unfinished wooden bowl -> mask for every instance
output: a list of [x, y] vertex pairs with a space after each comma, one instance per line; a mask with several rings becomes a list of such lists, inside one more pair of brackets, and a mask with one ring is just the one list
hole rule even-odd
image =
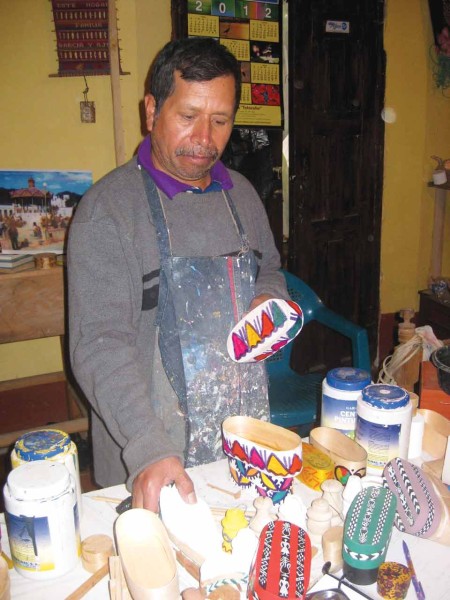
[[181, 497], [175, 486], [165, 486], [161, 489], [160, 498], [160, 506], [161, 518], [169, 537], [174, 545], [178, 548], [192, 561], [200, 568], [206, 558], [220, 550], [222, 545], [222, 538], [220, 526], [216, 522], [208, 505], [202, 498], [198, 497], [196, 504], [187, 504]]
[[310, 433], [310, 442], [313, 446], [329, 456], [335, 464], [334, 477], [344, 485], [352, 474], [363, 478], [366, 474], [367, 462], [367, 452], [362, 446], [338, 430], [328, 427], [321, 426], [313, 429]]
[[448, 438], [450, 435], [450, 420], [449, 420], [441, 414], [429, 409], [419, 409], [418, 411], [424, 418], [425, 424], [422, 445], [423, 450], [435, 458], [443, 458], [445, 454]]
[[280, 502], [290, 491], [294, 477], [300, 473], [302, 468], [302, 442], [300, 437], [293, 432], [282, 427], [250, 417], [240, 416], [234, 416], [226, 419], [222, 426], [223, 452], [228, 456], [231, 475], [238, 485], [242, 487], [254, 487], [259, 495], [270, 497], [274, 503]]
[[175, 558], [166, 529], [156, 514], [148, 510], [135, 508], [120, 514], [115, 523], [115, 529], [116, 545], [122, 568], [132, 600], [178, 600], [180, 596], [177, 569]]

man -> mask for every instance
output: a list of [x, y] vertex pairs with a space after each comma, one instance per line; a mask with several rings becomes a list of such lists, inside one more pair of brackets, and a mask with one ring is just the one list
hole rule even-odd
[[244, 313], [270, 297], [287, 297], [284, 280], [279, 271], [279, 259], [261, 202], [252, 186], [238, 173], [227, 171], [219, 159], [229, 139], [240, 96], [240, 67], [231, 53], [212, 39], [193, 38], [167, 43], [154, 62], [145, 99], [146, 121], [150, 134], [139, 147], [137, 156], [99, 181], [82, 199], [70, 228], [68, 257], [69, 279], [69, 317], [71, 357], [74, 372], [92, 406], [92, 433], [96, 482], [104, 486], [126, 482], [133, 495], [133, 506], [157, 511], [160, 489], [173, 481], [186, 502], [196, 502], [193, 484], [183, 468], [221, 458], [221, 423], [228, 415], [241, 414], [266, 419], [270, 418], [264, 365], [240, 365], [230, 360], [225, 349], [229, 330]]

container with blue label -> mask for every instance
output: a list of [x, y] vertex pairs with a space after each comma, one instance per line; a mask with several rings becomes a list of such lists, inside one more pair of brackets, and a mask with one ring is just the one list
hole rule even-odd
[[81, 515], [82, 506], [78, 454], [76, 445], [67, 433], [57, 429], [44, 429], [27, 432], [17, 440], [11, 453], [11, 462], [13, 469], [23, 464], [38, 460], [46, 460], [64, 464], [75, 481], [78, 509]]
[[79, 521], [74, 479], [64, 465], [44, 460], [36, 460], [19, 466], [10, 472], [4, 489], [5, 517], [12, 559], [17, 572], [30, 579], [52, 579], [63, 575], [76, 567], [80, 560], [81, 552]]
[[384, 384], [372, 384], [363, 389], [361, 397], [357, 402], [357, 411], [355, 440], [367, 451], [367, 474], [372, 475], [381, 475], [386, 464], [395, 457], [407, 459], [412, 416], [412, 405], [408, 392], [399, 386]]
[[336, 429], [353, 439], [355, 435], [356, 419], [356, 407], [358, 398], [360, 398], [362, 389], [371, 383], [370, 374], [366, 371], [358, 368], [346, 367], [332, 369], [327, 375], [322, 384], [321, 426], [324, 426]]

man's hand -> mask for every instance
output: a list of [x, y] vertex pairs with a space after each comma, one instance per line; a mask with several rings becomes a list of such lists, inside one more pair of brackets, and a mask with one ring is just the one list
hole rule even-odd
[[188, 476], [179, 459], [175, 457], [168, 457], [148, 466], [136, 476], [133, 484], [132, 499], [132, 508], [144, 508], [158, 513], [158, 506], [161, 488], [174, 482], [180, 495], [185, 502], [189, 504], [193, 504], [197, 501], [192, 480]]
[[269, 294], [261, 294], [255, 297], [254, 297], [250, 305], [249, 310], [250, 311], [254, 309], [258, 306], [264, 302], [273, 298], [275, 297]]

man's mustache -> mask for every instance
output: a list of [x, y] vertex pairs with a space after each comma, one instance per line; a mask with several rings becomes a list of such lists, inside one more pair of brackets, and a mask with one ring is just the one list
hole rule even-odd
[[175, 152], [175, 156], [186, 156], [202, 158], [206, 158], [206, 157], [215, 159], [218, 158], [219, 154], [218, 150], [215, 148], [205, 148], [196, 146], [194, 147], [184, 147], [178, 148]]

